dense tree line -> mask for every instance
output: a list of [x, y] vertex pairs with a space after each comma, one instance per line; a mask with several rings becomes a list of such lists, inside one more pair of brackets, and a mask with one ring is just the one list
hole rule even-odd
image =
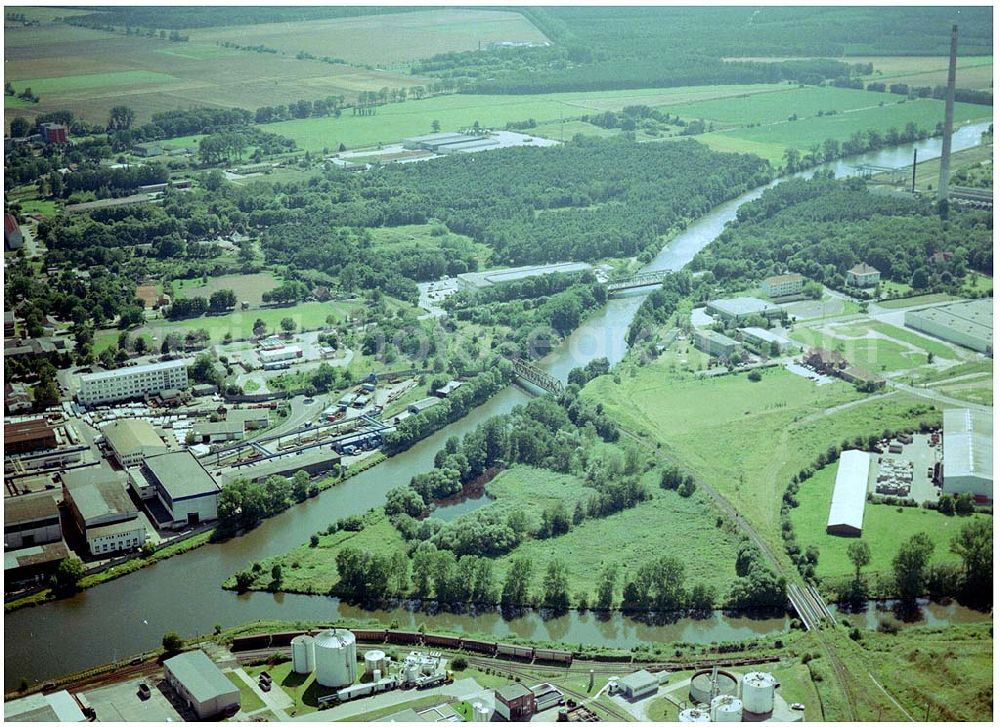
[[[880, 270], [884, 279], [910, 284], [918, 290], [942, 289], [961, 282], [969, 268], [988, 274], [992, 271], [992, 214], [984, 211], [953, 209], [945, 220], [927, 202], [869, 193], [862, 179], [836, 181], [829, 175], [818, 175], [810, 180], [794, 179], [766, 191], [760, 199], [742, 206], [735, 222], [693, 259], [694, 270], [710, 270], [718, 281], [734, 289], [754, 283], [767, 276], [789, 270], [834, 287], [844, 287], [846, 270], [864, 261]], [[938, 251], [953, 253], [952, 260], [941, 266], [929, 264], [929, 256]]]
[[440, 404], [402, 420], [394, 431], [387, 434], [385, 438], [384, 451], [390, 455], [403, 451], [441, 427], [458, 419], [493, 396], [512, 382], [514, 377], [512, 364], [504, 359], [498, 359], [493, 366], [465, 382], [463, 386], [453, 392]]
[[169, 178], [169, 172], [163, 164], [137, 165], [114, 169], [94, 164], [80, 167], [74, 171], [63, 174], [56, 172], [49, 177], [49, 189], [51, 196], [66, 198], [77, 192], [94, 192], [98, 198], [124, 196], [135, 193], [141, 186], [165, 183]]
[[234, 480], [224, 485], [219, 493], [217, 536], [224, 537], [254, 527], [262, 520], [283, 511], [296, 502], [300, 502], [319, 493], [318, 487], [311, 482], [307, 472], [299, 470], [290, 478], [275, 475], [262, 482], [255, 482], [245, 479]]

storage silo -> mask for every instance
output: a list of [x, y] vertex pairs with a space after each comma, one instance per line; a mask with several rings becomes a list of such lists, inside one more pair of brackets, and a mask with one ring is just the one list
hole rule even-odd
[[473, 722], [490, 722], [490, 709], [480, 702], [475, 702], [472, 704], [473, 718]]
[[384, 652], [380, 650], [369, 650], [364, 654], [365, 673], [372, 674], [377, 670], [386, 674], [386, 656]]
[[328, 629], [317, 634], [314, 641], [316, 680], [320, 685], [330, 687], [342, 687], [355, 683], [357, 676], [356, 644], [353, 632], [343, 629]]
[[312, 673], [315, 669], [315, 646], [313, 637], [307, 634], [303, 634], [295, 637], [291, 640], [292, 662], [292, 669], [294, 673], [301, 674], [307, 674]]
[[712, 700], [710, 708], [711, 722], [742, 722], [743, 705], [740, 699], [729, 695], [719, 695]]
[[709, 711], [697, 708], [689, 708], [679, 712], [679, 722], [711, 722]]
[[750, 714], [759, 715], [769, 714], [773, 711], [774, 703], [774, 693], [776, 685], [776, 681], [772, 674], [764, 672], [749, 672], [742, 677], [742, 698], [744, 710]]

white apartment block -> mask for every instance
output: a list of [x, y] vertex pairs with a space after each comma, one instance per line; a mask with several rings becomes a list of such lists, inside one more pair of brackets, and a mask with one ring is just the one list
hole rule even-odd
[[184, 390], [188, 387], [187, 364], [182, 359], [168, 362], [129, 367], [104, 372], [81, 375], [81, 387], [77, 397], [80, 403], [90, 405], [127, 400], [170, 389]]

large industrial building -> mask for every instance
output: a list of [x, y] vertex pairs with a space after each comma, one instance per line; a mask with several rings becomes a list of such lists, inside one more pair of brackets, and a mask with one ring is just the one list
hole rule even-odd
[[495, 688], [495, 705], [496, 713], [506, 721], [529, 721], [536, 710], [535, 703], [535, 695], [528, 687], [521, 683], [511, 683]]
[[944, 411], [944, 443], [943, 492], [953, 494], [971, 493], [979, 499], [992, 501], [992, 440], [993, 424], [991, 415], [985, 411], [973, 409], [950, 409]]
[[66, 689], [46, 694], [39, 692], [23, 698], [9, 701], [4, 704], [4, 722], [46, 722], [50, 723], [75, 722], [83, 722], [88, 721], [76, 700]]
[[199, 719], [205, 720], [217, 717], [228, 711], [238, 710], [240, 706], [240, 693], [238, 688], [202, 650], [196, 650], [183, 653], [164, 661], [164, 667], [166, 680], [185, 704], [195, 712]]
[[104, 466], [96, 466], [70, 470], [62, 473], [64, 501], [78, 530], [86, 542], [91, 555], [104, 555], [123, 550], [131, 550], [142, 546], [146, 539], [145, 521], [141, 518], [126, 491], [123, 474]]
[[187, 365], [182, 359], [166, 362], [129, 367], [81, 376], [81, 387], [77, 397], [81, 404], [89, 405], [128, 400], [170, 389], [182, 390], [188, 388]]
[[119, 419], [104, 427], [103, 434], [115, 460], [124, 468], [138, 466], [144, 458], [164, 453], [169, 449], [150, 423], [141, 419]]
[[826, 531], [830, 534], [853, 536], [861, 536], [868, 486], [871, 458], [868, 453], [857, 450], [845, 450], [840, 456]]
[[4, 433], [4, 455], [16, 454], [55, 448], [58, 442], [54, 430], [43, 417], [30, 420], [5, 424]]
[[166, 511], [166, 521], [160, 524], [177, 529], [218, 519], [218, 506], [219, 486], [213, 477], [188, 450], [165, 453], [146, 459], [138, 471], [130, 471], [130, 475], [137, 483], [136, 488], [140, 493], [151, 488]]
[[993, 315], [992, 297], [977, 300], [963, 301], [949, 305], [905, 312], [904, 317], [905, 325], [919, 331], [982, 353], [992, 355]]
[[729, 299], [720, 299], [711, 301], [706, 305], [708, 314], [720, 317], [723, 321], [738, 323], [744, 321], [753, 316], [759, 315], [769, 319], [779, 317], [783, 314], [783, 310], [771, 303], [757, 298], [747, 297], [740, 297]]
[[547, 274], [580, 272], [592, 270], [592, 266], [585, 263], [569, 262], [544, 265], [528, 266], [500, 269], [485, 272], [465, 273], [457, 275], [457, 283], [459, 290], [477, 290], [499, 284]]
[[707, 329], [693, 331], [693, 341], [695, 348], [712, 356], [723, 357], [728, 357], [740, 346], [739, 342], [714, 330]]
[[4, 550], [10, 550], [59, 541], [62, 535], [58, 505], [52, 491], [44, 491], [4, 499]]
[[764, 353], [768, 353], [772, 343], [778, 345], [779, 353], [783, 353], [797, 345], [795, 342], [783, 335], [777, 333], [771, 330], [757, 327], [745, 327], [739, 329], [742, 339], [746, 342], [756, 347]]

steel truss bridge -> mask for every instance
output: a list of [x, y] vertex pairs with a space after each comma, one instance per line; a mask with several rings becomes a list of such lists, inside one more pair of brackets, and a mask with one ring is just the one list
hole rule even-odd
[[556, 395], [560, 394], [565, 388], [563, 383], [551, 375], [530, 363], [515, 357], [512, 361], [514, 368], [515, 374], [523, 380], [548, 392]]
[[651, 271], [639, 272], [627, 278], [608, 282], [606, 288], [609, 294], [624, 290], [661, 284], [666, 275], [672, 271], [666, 270], [653, 270]]

